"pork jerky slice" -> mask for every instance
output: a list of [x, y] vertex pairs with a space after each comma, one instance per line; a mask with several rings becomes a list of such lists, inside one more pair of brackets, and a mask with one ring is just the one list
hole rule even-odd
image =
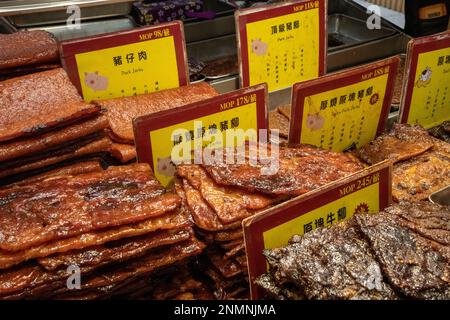
[[[115, 266], [103, 272], [98, 272], [81, 283], [81, 290], [92, 289], [96, 288], [101, 291], [106, 292], [116, 290], [127, 283], [139, 277], [148, 276], [164, 267], [172, 265], [190, 257], [200, 254], [204, 248], [203, 244], [194, 238], [174, 245], [157, 248], [142, 257], [137, 258], [120, 265]], [[55, 294], [65, 293], [70, 289], [64, 288], [55, 292]]]
[[[298, 146], [294, 148], [287, 148], [281, 147], [279, 151], [279, 157], [269, 151], [270, 156], [274, 162], [279, 158], [279, 169], [263, 173], [262, 169], [271, 165], [258, 162], [256, 165], [247, 160], [244, 164], [226, 164], [225, 161], [219, 164], [213, 164], [209, 165], [207, 159], [205, 159], [203, 166], [217, 184], [222, 185], [239, 187], [251, 192], [260, 192], [266, 194], [280, 196], [291, 196], [300, 195], [320, 187], [326, 184], [354, 173], [364, 168], [363, 164], [346, 154], [327, 151], [310, 146]], [[265, 147], [260, 145], [261, 149]]]
[[433, 193], [449, 185], [450, 183], [450, 154], [442, 153], [439, 151], [429, 151], [417, 157], [395, 165], [393, 170], [392, 187], [394, 200], [399, 201], [416, 201], [426, 199]]
[[395, 124], [391, 131], [382, 135], [367, 145], [356, 151], [357, 156], [367, 163], [372, 165], [388, 159], [395, 163], [412, 158], [425, 152], [434, 146], [433, 142], [427, 132], [427, 131], [419, 127], [402, 124]]
[[186, 202], [190, 213], [193, 219], [196, 226], [202, 229], [210, 231], [215, 231], [231, 229], [235, 228], [240, 225], [240, 222], [236, 222], [228, 225], [223, 224], [219, 219], [217, 215], [214, 211], [202, 197], [199, 191], [198, 191], [189, 184], [187, 180], [183, 179], [183, 187], [186, 197]]
[[317, 229], [301, 237], [297, 237], [285, 248], [264, 251], [264, 253], [273, 271], [273, 275], [278, 284], [292, 284], [296, 287], [301, 289], [300, 295], [304, 295], [309, 299], [395, 299], [397, 296], [390, 286], [384, 281], [380, 266], [377, 261], [372, 255], [368, 243], [360, 237], [356, 224], [352, 220], [332, 227]]
[[34, 30], [32, 31], [22, 31], [9, 34], [0, 34], [0, 46], [2, 49], [0, 52], [0, 69], [10, 68], [20, 66], [59, 61], [58, 44], [54, 36], [46, 31], [38, 30]]
[[0, 235], [1, 233], [0, 249], [10, 251], [24, 250], [44, 243], [70, 237], [104, 228], [118, 226], [140, 221], [161, 215], [166, 212], [174, 210], [180, 203], [180, 199], [177, 195], [168, 193], [150, 173], [149, 165], [137, 164], [123, 167], [112, 167], [107, 170], [68, 178], [57, 178], [41, 182], [25, 187], [15, 187], [0, 191]]
[[17, 140], [8, 143], [0, 144], [0, 162], [10, 160], [15, 158], [27, 156], [35, 153], [45, 151], [56, 146], [62, 145], [70, 141], [74, 141], [105, 129], [108, 125], [107, 117], [103, 115], [98, 117], [84, 121], [78, 122], [72, 125], [44, 134], [33, 137]]
[[43, 258], [38, 259], [39, 264], [49, 271], [61, 268], [66, 268], [71, 265], [76, 265], [81, 268], [87, 266], [97, 267], [112, 263], [115, 263], [139, 256], [151, 249], [158, 247], [175, 243], [189, 239], [193, 233], [192, 229], [187, 228], [185, 229], [163, 230], [150, 233], [142, 236], [123, 239], [101, 245], [78, 250]]
[[213, 249], [209, 249], [206, 254], [213, 265], [220, 273], [223, 277], [228, 278], [236, 276], [242, 273], [242, 270], [239, 265], [233, 258], [228, 258], [223, 255], [220, 251]]
[[197, 165], [181, 165], [177, 167], [178, 175], [188, 180], [190, 184], [197, 189], [208, 204], [213, 208], [221, 222], [227, 224], [240, 220], [253, 214], [249, 209], [253, 210], [266, 208], [274, 202], [274, 200], [263, 195], [254, 194], [239, 190], [230, 188], [222, 187], [218, 185], [212, 180], [201, 166]]
[[171, 109], [213, 97], [219, 95], [214, 89], [206, 83], [198, 83], [200, 84], [191, 85], [173, 89], [165, 90], [149, 94], [107, 100], [95, 101], [95, 103], [107, 109], [110, 126], [114, 134], [122, 143], [126, 141], [130, 143], [134, 143], [134, 138], [132, 122], [134, 118], [141, 116], [150, 114], [165, 110]]
[[58, 68], [53, 70], [37, 73], [0, 82], [0, 106], [3, 110], [0, 114], [0, 142], [4, 142], [15, 138], [32, 135], [44, 132], [56, 127], [66, 125], [83, 118], [91, 117], [100, 112], [101, 107], [83, 102], [77, 91], [62, 68]]
[[271, 130], [278, 129], [280, 137], [284, 138], [288, 138], [289, 134], [289, 119], [280, 113], [276, 111], [273, 111], [269, 112], [269, 129]]
[[[429, 238], [424, 237], [412, 230], [395, 215], [386, 212], [375, 215], [358, 215], [356, 219], [361, 230], [367, 236], [385, 275], [394, 288], [406, 296], [415, 299], [441, 299], [446, 300], [450, 299], [450, 258], [448, 254], [449, 248]], [[432, 235], [434, 230], [429, 230]]]
[[291, 115], [291, 105], [289, 104], [285, 105], [279, 106], [277, 108], [277, 112], [278, 112], [284, 116], [290, 121]]
[[135, 146], [126, 144], [114, 143], [113, 143], [111, 147], [111, 156], [115, 158], [123, 163], [126, 163], [136, 159], [137, 155]]
[[43, 257], [58, 253], [64, 253], [73, 250], [81, 249], [125, 238], [138, 236], [159, 230], [164, 230], [175, 229], [185, 227], [190, 224], [184, 212], [176, 211], [141, 222], [114, 228], [93, 232], [86, 233], [73, 237], [42, 244], [38, 246], [29, 248], [25, 250], [16, 252], [0, 250], [0, 269], [5, 269], [12, 266], [31, 259]]
[[102, 154], [108, 152], [111, 148], [111, 140], [105, 137], [103, 138], [94, 139], [87, 142], [80, 142], [63, 149], [56, 151], [53, 153], [49, 153], [47, 158], [35, 159], [28, 158], [28, 163], [23, 163], [24, 159], [15, 159], [23, 164], [19, 166], [11, 166], [11, 163], [8, 163], [9, 167], [0, 169], [0, 178], [9, 177], [19, 174], [24, 174], [31, 172], [66, 161], [77, 159], [84, 157]]
[[19, 186], [24, 186], [44, 180], [60, 176], [64, 176], [65, 177], [94, 172], [99, 172], [103, 170], [99, 160], [87, 160], [65, 165], [46, 172], [42, 173], [23, 179], [8, 186], [8, 187]]

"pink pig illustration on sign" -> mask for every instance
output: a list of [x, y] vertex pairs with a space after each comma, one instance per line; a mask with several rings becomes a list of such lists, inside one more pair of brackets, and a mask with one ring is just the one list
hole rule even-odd
[[261, 41], [261, 39], [255, 39], [251, 41], [252, 45], [252, 52], [259, 56], [262, 56], [266, 54], [268, 50], [268, 44], [264, 42]]
[[85, 82], [86, 86], [87, 86], [95, 91], [103, 91], [108, 89], [109, 82], [108, 78], [103, 76], [99, 75], [98, 71], [94, 72], [85, 72]]
[[318, 113], [314, 114], [308, 114], [307, 117], [307, 128], [308, 128], [313, 131], [321, 130], [320, 129], [324, 127], [325, 119]]
[[172, 161], [170, 156], [166, 158], [158, 158], [157, 169], [158, 172], [163, 175], [169, 177], [173, 177], [175, 174], [176, 168]]

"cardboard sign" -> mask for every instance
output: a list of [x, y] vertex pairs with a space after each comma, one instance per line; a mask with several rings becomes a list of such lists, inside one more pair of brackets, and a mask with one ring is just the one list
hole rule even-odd
[[400, 59], [395, 57], [376, 63], [325, 76], [318, 79], [296, 84], [293, 89], [289, 143], [311, 144], [326, 149], [336, 151], [343, 151], [353, 147], [360, 147], [372, 141], [377, 135], [384, 131], [391, 105], [393, 87]]
[[[241, 145], [247, 141], [256, 141], [259, 137], [259, 129], [267, 129], [267, 85], [259, 85], [243, 89], [178, 108], [157, 113], [135, 119], [133, 123], [137, 154], [139, 162], [149, 163], [154, 171], [156, 178], [166, 187], [172, 182], [175, 171], [174, 161], [191, 161], [193, 157], [193, 152], [201, 150], [205, 147], [214, 147], [223, 148], [226, 144], [227, 139]], [[246, 131], [253, 128], [254, 136]], [[176, 159], [172, 158], [176, 155]]]
[[404, 84], [401, 109], [401, 115], [400, 119], [401, 123], [418, 124], [428, 129], [438, 125], [447, 120], [450, 120], [450, 30], [440, 34], [411, 40], [408, 46], [408, 50], [405, 74], [406, 81]]
[[267, 264], [262, 253], [264, 249], [276, 248], [286, 246], [291, 238], [295, 235], [302, 235], [319, 227], [328, 227], [350, 218], [357, 213], [375, 213], [380, 211], [391, 204], [392, 165], [391, 161], [385, 161], [369, 168], [301, 196], [275, 207], [255, 216], [245, 219], [243, 223], [245, 244], [246, 248], [251, 292], [252, 299], [260, 299], [263, 295], [263, 291], [254, 284], [254, 280], [267, 271]]
[[241, 86], [244, 87], [261, 83], [267, 83], [270, 92], [290, 87], [295, 83], [316, 78], [326, 72], [327, 37], [326, 20], [326, 11], [327, 0], [314, 0], [312, 1], [292, 2], [281, 4], [236, 11], [236, 29], [238, 33], [238, 39]]
[[60, 48], [62, 62], [71, 80], [86, 101], [114, 98], [154, 92], [161, 90], [173, 88], [190, 84], [189, 80], [183, 27], [182, 22], [176, 22], [148, 27], [139, 28], [128, 31], [114, 33], [62, 42]]

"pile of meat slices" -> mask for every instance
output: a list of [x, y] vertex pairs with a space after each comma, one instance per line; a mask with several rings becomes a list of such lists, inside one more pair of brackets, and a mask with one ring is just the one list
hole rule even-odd
[[[181, 207], [181, 200], [179, 196], [164, 189], [154, 177], [148, 165], [136, 164], [102, 170], [70, 177], [53, 177], [24, 186], [14, 186], [0, 191], [0, 276], [0, 299], [91, 299], [95, 298], [128, 297], [132, 293], [134, 297], [150, 297], [175, 298], [180, 295], [205, 296], [204, 287], [189, 274], [180, 272], [189, 259], [201, 253], [205, 245], [195, 237], [187, 214]], [[80, 275], [80, 288], [67, 286], [72, 275], [76, 286], [76, 272]], [[161, 285], [162, 278], [167, 280]], [[179, 282], [185, 283], [180, 287]]]
[[257, 279], [256, 283], [267, 291], [270, 297], [278, 299], [439, 299], [449, 300], [450, 296], [450, 208], [426, 202], [402, 202], [377, 214], [365, 214], [355, 215], [352, 219], [329, 228], [317, 229], [301, 237], [294, 236], [287, 247], [263, 251], [271, 270]]
[[[183, 200], [183, 205], [190, 214], [194, 223], [196, 233], [208, 246], [199, 265], [200, 272], [207, 275], [216, 298], [220, 299], [241, 298], [248, 298], [248, 287], [247, 264], [242, 229], [242, 220], [290, 198], [310, 191], [328, 183], [356, 172], [364, 168], [363, 164], [351, 155], [326, 151], [315, 147], [303, 145], [296, 147], [279, 149], [279, 169], [275, 172], [263, 174], [261, 170], [268, 164], [258, 161], [250, 164], [250, 158], [263, 148], [268, 147], [268, 154], [272, 156], [272, 146], [258, 145], [248, 145], [243, 154], [245, 161], [240, 164], [230, 164], [222, 163], [208, 164], [208, 159], [205, 158], [202, 165], [177, 165], [177, 180], [175, 186], [177, 192]], [[237, 159], [241, 150], [233, 149], [231, 156]]]
[[393, 197], [395, 201], [412, 201], [425, 200], [433, 193], [450, 185], [450, 144], [432, 137], [426, 130], [418, 126], [412, 126], [404, 124], [395, 124], [391, 131], [382, 135], [367, 145], [356, 151], [356, 155], [364, 161], [371, 165], [386, 159], [390, 160], [394, 163], [393, 176]]

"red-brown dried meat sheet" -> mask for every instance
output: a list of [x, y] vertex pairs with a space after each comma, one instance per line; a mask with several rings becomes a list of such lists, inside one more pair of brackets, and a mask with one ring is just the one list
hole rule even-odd
[[[364, 164], [351, 155], [329, 151], [306, 145], [289, 148], [280, 147], [279, 154], [269, 152], [270, 163], [263, 163], [258, 160], [247, 150], [255, 150], [257, 146], [246, 146], [246, 161], [242, 164], [229, 164], [225, 162], [208, 164], [209, 159], [204, 159], [202, 165], [215, 182], [220, 185], [238, 187], [251, 192], [260, 192], [264, 194], [275, 196], [293, 196], [300, 195], [357, 172], [364, 168]], [[237, 158], [239, 151], [235, 148], [233, 157]], [[275, 170], [263, 171], [262, 169], [271, 167]], [[248, 159], [254, 159], [254, 165]], [[266, 148], [263, 144], [260, 148]]]
[[201, 194], [203, 198], [214, 210], [222, 223], [227, 224], [241, 220], [253, 214], [252, 210], [264, 209], [273, 204], [276, 200], [260, 194], [256, 194], [247, 192], [233, 188], [228, 188], [220, 186], [212, 180], [201, 166], [197, 165], [181, 165], [177, 167], [178, 175], [188, 180], [190, 185], [194, 186]]
[[108, 121], [105, 115], [84, 121], [78, 122], [72, 125], [47, 133], [33, 137], [11, 141], [6, 143], [0, 144], [0, 162], [7, 161], [16, 158], [26, 156], [40, 152], [44, 152], [47, 150], [90, 135], [100, 131], [108, 127]]
[[142, 221], [173, 210], [180, 205], [180, 199], [177, 195], [167, 192], [152, 175], [148, 165], [138, 164], [120, 167], [111, 167], [107, 170], [68, 178], [61, 178], [39, 182], [30, 186], [22, 187], [15, 187], [0, 191], [0, 212], [9, 212], [0, 216], [0, 249], [10, 251], [19, 251], [48, 242], [71, 237], [84, 233], [111, 227]]
[[356, 151], [356, 155], [368, 164], [372, 165], [388, 159], [395, 163], [412, 158], [425, 152], [433, 147], [433, 143], [427, 131], [417, 126], [412, 126], [404, 124], [395, 124], [391, 131], [380, 136], [365, 146]]
[[45, 153], [35, 155], [25, 158], [20, 158], [0, 164], [0, 178], [8, 177], [40, 169], [61, 163], [65, 161], [109, 152], [111, 148], [111, 143], [110, 138], [98, 136], [98, 134], [94, 134], [88, 138], [79, 140], [63, 148]]
[[33, 65], [37, 64], [58, 62], [59, 60], [58, 43], [54, 36], [50, 33], [40, 30], [35, 30], [31, 31], [22, 31], [9, 34], [0, 34], [0, 46], [2, 49], [0, 52], [0, 69], [4, 69], [28, 65]]
[[83, 102], [81, 97], [69, 79], [66, 73], [62, 68], [55, 69], [15, 78], [0, 82], [0, 106], [2, 111], [0, 114], [0, 142], [4, 142], [16, 138], [38, 134], [60, 126], [67, 125], [81, 119], [91, 117], [100, 112], [100, 107], [95, 105]]
[[134, 143], [133, 125], [132, 122], [134, 118], [161, 111], [171, 109], [213, 97], [219, 95], [211, 86], [206, 83], [200, 83], [188, 86], [156, 92], [151, 94], [97, 101], [93, 102], [106, 109], [111, 129], [113, 132], [114, 136], [118, 137], [118, 142], [125, 142]]
[[175, 210], [175, 211], [145, 221], [123, 226], [108, 229], [95, 232], [89, 232], [73, 237], [54, 241], [37, 246], [21, 251], [10, 251], [0, 250], [0, 269], [5, 269], [31, 259], [45, 257], [59, 253], [63, 254], [72, 251], [94, 246], [102, 245], [108, 242], [115, 241], [121, 239], [144, 235], [159, 230], [168, 230], [188, 227], [190, 224], [186, 213]]

